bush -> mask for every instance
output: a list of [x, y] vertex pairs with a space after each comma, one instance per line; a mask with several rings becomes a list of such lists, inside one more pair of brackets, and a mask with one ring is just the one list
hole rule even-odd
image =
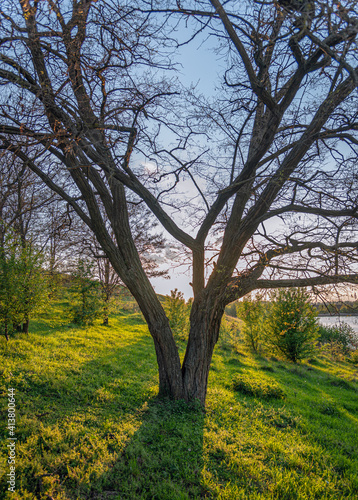
[[217, 344], [221, 349], [226, 350], [236, 349], [238, 348], [240, 333], [240, 329], [238, 325], [235, 320], [231, 320], [225, 315], [224, 315], [221, 322], [219, 337], [218, 344]]
[[235, 302], [232, 303], [226, 306], [225, 311], [226, 315], [237, 318], [237, 303]]
[[29, 321], [34, 312], [38, 311], [47, 299], [47, 281], [44, 277], [44, 273], [42, 268], [43, 256], [35, 247], [31, 242], [24, 243], [19, 236], [9, 230], [5, 235], [0, 248], [0, 330], [8, 340], [8, 334], [15, 330], [21, 330], [28, 333]]
[[349, 359], [348, 360], [355, 365], [358, 365], [358, 349], [356, 350], [352, 352], [351, 351], [351, 355]]
[[352, 327], [346, 323], [343, 322], [338, 325], [328, 326], [319, 326], [319, 332], [318, 342], [323, 345], [325, 344], [336, 345], [340, 348], [343, 353], [346, 354], [350, 351], [352, 347], [358, 347], [357, 337]]
[[278, 291], [272, 294], [273, 301], [267, 323], [267, 338], [268, 344], [289, 360], [296, 363], [297, 361], [306, 357], [313, 353], [318, 330], [316, 313], [309, 302], [309, 296], [307, 292], [302, 289], [297, 289], [293, 288]]
[[251, 298], [251, 294], [247, 297], [245, 297], [243, 301], [237, 303], [236, 308], [236, 314], [239, 319], [243, 320], [245, 324], [242, 328], [242, 332], [244, 336], [245, 342], [252, 351], [257, 352], [259, 349], [260, 343], [262, 339], [262, 334], [265, 315], [265, 311], [262, 302], [261, 297]]
[[99, 317], [101, 313], [101, 308], [100, 287], [98, 282], [94, 280], [94, 264], [80, 259], [75, 270], [72, 275], [73, 283], [71, 290], [74, 297], [74, 303], [70, 311], [72, 321], [76, 324], [83, 326], [92, 325], [95, 319]]
[[171, 295], [165, 298], [164, 308], [168, 317], [170, 326], [174, 335], [177, 340], [181, 341], [185, 341], [188, 339], [190, 320], [191, 301], [186, 302], [184, 298], [183, 293], [176, 289], [171, 291]]
[[233, 376], [232, 383], [233, 389], [237, 391], [247, 395], [254, 396], [261, 399], [280, 399], [285, 396], [284, 391], [277, 384], [273, 383], [269, 383], [263, 380], [259, 380], [252, 377], [252, 374], [237, 374]]

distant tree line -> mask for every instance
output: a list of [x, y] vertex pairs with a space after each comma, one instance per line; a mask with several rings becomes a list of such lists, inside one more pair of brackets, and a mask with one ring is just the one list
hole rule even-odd
[[353, 301], [339, 301], [341, 302], [336, 301], [324, 303], [317, 303], [313, 304], [313, 305], [317, 311], [318, 315], [358, 315], [358, 301], [357, 300]]
[[[351, 301], [347, 300], [337, 301], [314, 302], [311, 300], [310, 302], [314, 308], [317, 312], [318, 316], [329, 315], [333, 316], [342, 315], [358, 315], [358, 300]], [[237, 317], [237, 307], [238, 301], [235, 301], [227, 306], [225, 310], [226, 314], [233, 317]], [[269, 302], [264, 300], [262, 302], [262, 306], [264, 309], [269, 307]]]

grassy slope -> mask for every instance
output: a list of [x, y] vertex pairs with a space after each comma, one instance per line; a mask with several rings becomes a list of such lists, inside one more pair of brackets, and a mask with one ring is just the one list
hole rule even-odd
[[[206, 413], [181, 403], [156, 402], [157, 372], [154, 348], [145, 325], [138, 313], [126, 313], [111, 319], [111, 327], [95, 326], [86, 330], [60, 325], [53, 317], [62, 317], [60, 309], [34, 322], [28, 338], [21, 334], [7, 343], [0, 338], [0, 422], [1, 436], [6, 437], [6, 395], [8, 386], [16, 389], [17, 419], [17, 490], [14, 495], [6, 491], [6, 442], [3, 438], [0, 468], [0, 498], [25, 499], [160, 499], [175, 500], [191, 498], [254, 499], [358, 499], [358, 371], [352, 364], [333, 362], [322, 356], [314, 363], [297, 366], [252, 355], [243, 349], [237, 354], [222, 343], [217, 348], [213, 359]], [[285, 398], [266, 400], [234, 392], [231, 384], [232, 376], [242, 373], [263, 385], [275, 383], [285, 392]]]

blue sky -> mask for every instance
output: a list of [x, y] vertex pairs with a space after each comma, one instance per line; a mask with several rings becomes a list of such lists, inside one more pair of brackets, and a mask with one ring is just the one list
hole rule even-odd
[[[215, 92], [215, 86], [219, 83], [220, 75], [220, 62], [213, 50], [215, 44], [213, 40], [207, 39], [201, 34], [188, 44], [181, 46], [177, 60], [181, 66], [178, 76], [181, 82], [187, 86], [195, 84], [198, 94], [211, 95]], [[157, 293], [169, 295], [171, 290], [177, 289], [184, 293], [185, 298], [187, 299], [193, 296], [191, 284], [189, 284], [192, 280], [191, 272], [188, 268], [188, 265], [172, 268], [169, 273], [170, 279], [158, 278], [150, 279]], [[192, 36], [193, 30], [193, 26], [186, 28], [182, 26], [179, 32], [179, 36], [184, 40], [188, 39]], [[180, 226], [179, 216], [175, 218]]]

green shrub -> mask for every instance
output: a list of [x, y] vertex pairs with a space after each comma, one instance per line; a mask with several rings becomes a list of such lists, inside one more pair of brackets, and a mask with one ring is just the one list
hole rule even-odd
[[100, 316], [102, 307], [100, 293], [100, 286], [98, 282], [94, 280], [94, 263], [80, 259], [77, 264], [76, 268], [72, 274], [73, 282], [71, 289], [74, 301], [70, 310], [71, 320], [76, 324], [83, 326], [92, 325], [95, 319]]
[[281, 387], [274, 383], [265, 381], [265, 380], [255, 378], [250, 374], [237, 374], [233, 376], [232, 383], [233, 389], [244, 394], [256, 397], [262, 399], [279, 399], [284, 398], [285, 394]]
[[281, 290], [272, 294], [272, 301], [270, 313], [266, 323], [267, 339], [268, 344], [290, 361], [295, 362], [308, 356], [313, 353], [318, 330], [316, 313], [309, 302], [309, 294], [302, 289], [293, 288]]
[[20, 329], [28, 334], [29, 321], [33, 314], [38, 311], [46, 301], [48, 296], [47, 280], [45, 279], [42, 266], [43, 262], [43, 256], [39, 250], [30, 242], [23, 242], [20, 237], [13, 232], [9, 230], [5, 235], [0, 248], [0, 331], [8, 340], [8, 334], [16, 329]]
[[237, 303], [236, 308], [236, 314], [238, 318], [244, 321], [244, 325], [242, 329], [246, 345], [254, 352], [258, 351], [261, 344], [263, 327], [265, 316], [265, 311], [263, 306], [261, 297], [252, 298], [250, 293], [249, 297], [244, 297], [243, 301]]
[[358, 349], [352, 352], [351, 353], [350, 358], [347, 360], [349, 361], [355, 365], [358, 365]]
[[221, 349], [229, 351], [233, 349], [237, 349], [238, 345], [239, 345], [240, 329], [235, 320], [231, 320], [224, 315], [221, 322], [218, 344], [217, 344]]
[[177, 340], [181, 341], [185, 341], [188, 339], [190, 320], [189, 322], [191, 306], [191, 301], [186, 302], [184, 298], [183, 293], [176, 289], [171, 291], [171, 295], [165, 297], [164, 308], [168, 317], [170, 326], [174, 335]]
[[232, 303], [226, 306], [225, 311], [226, 315], [233, 317], [237, 317], [237, 303], [235, 302]]
[[352, 347], [358, 347], [357, 337], [356, 336], [354, 330], [351, 326], [343, 322], [338, 325], [328, 326], [323, 325], [319, 326], [319, 331], [318, 342], [321, 344], [337, 344], [341, 348], [342, 352], [346, 354], [350, 351]]

